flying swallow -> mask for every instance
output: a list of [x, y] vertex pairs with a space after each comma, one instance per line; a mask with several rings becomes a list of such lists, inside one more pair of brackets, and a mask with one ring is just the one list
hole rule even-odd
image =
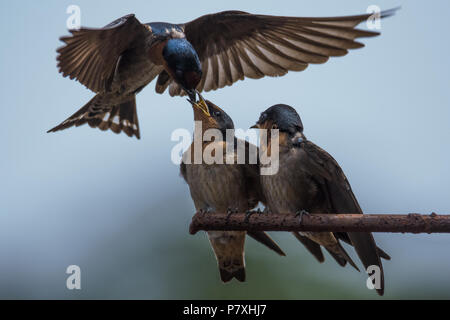
[[[250, 164], [249, 157], [250, 144], [246, 141], [240, 140], [234, 137], [234, 125], [232, 119], [220, 108], [209, 101], [202, 104], [191, 101], [193, 108], [195, 121], [202, 124], [201, 132], [202, 136], [209, 129], [219, 129], [223, 136], [223, 140], [215, 140], [208, 142], [200, 143], [197, 150], [195, 141], [184, 154], [180, 169], [181, 174], [189, 186], [191, 196], [197, 210], [206, 214], [210, 212], [246, 212], [256, 207], [259, 201], [264, 201], [259, 178], [259, 166], [257, 162]], [[221, 278], [223, 282], [227, 282], [234, 278], [240, 281], [245, 281], [244, 245], [246, 232], [230, 231], [212, 231], [207, 233], [218, 263]], [[202, 156], [206, 148], [223, 150], [223, 162], [192, 164], [195, 158], [194, 153], [200, 151]], [[282, 256], [286, 255], [271, 238], [264, 232], [248, 232], [247, 234]], [[241, 142], [245, 149], [246, 160], [244, 164], [238, 164], [238, 156], [237, 149]], [[234, 144], [227, 151], [226, 130], [233, 130]], [[234, 164], [229, 164], [226, 159], [234, 159]], [[258, 148], [252, 145], [257, 154]]]
[[[279, 171], [273, 175], [261, 175], [261, 184], [269, 212], [286, 213], [312, 214], [317, 213], [346, 213], [363, 214], [362, 210], [343, 171], [333, 157], [325, 151], [307, 139], [303, 133], [303, 124], [295, 109], [286, 105], [275, 105], [263, 112], [254, 128], [267, 129], [269, 137], [271, 129], [279, 129]], [[320, 246], [324, 247], [342, 267], [348, 263], [358, 270], [356, 265], [341, 245], [340, 240], [353, 245], [366, 270], [369, 266], [374, 265], [379, 266], [381, 273], [380, 277], [381, 287], [376, 290], [381, 296], [384, 291], [384, 281], [383, 268], [380, 258], [391, 259], [388, 255], [378, 248], [371, 233], [359, 233], [353, 232], [343, 233], [321, 232], [303, 232], [294, 234], [321, 263], [324, 259]], [[271, 152], [270, 138], [269, 143], [263, 152]]]
[[[340, 17], [305, 18], [259, 15], [238, 11], [227, 11], [205, 15], [185, 24], [161, 23], [142, 23], [132, 14], [120, 18], [100, 29], [84, 28], [70, 31], [71, 35], [60, 38], [66, 44], [57, 50], [58, 67], [63, 76], [77, 80], [96, 94], [85, 106], [59, 125], [48, 131], [52, 132], [87, 123], [102, 130], [110, 129], [116, 133], [124, 132], [129, 136], [140, 137], [135, 95], [157, 77], [156, 92], [163, 93], [168, 87], [171, 96], [188, 94], [191, 100], [196, 101], [195, 90], [199, 92], [214, 90], [227, 86], [245, 78], [257, 79], [266, 76], [276, 77], [284, 75], [289, 71], [302, 71], [310, 64], [324, 63], [331, 57], [347, 55], [348, 50], [364, 47], [357, 38], [377, 36], [378, 32], [356, 29], [357, 25], [370, 18], [372, 14]], [[381, 12], [381, 18], [393, 15], [396, 9]]]

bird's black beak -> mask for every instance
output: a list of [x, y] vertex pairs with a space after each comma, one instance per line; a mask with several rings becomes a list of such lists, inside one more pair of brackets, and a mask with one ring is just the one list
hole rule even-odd
[[[200, 93], [196, 90], [193, 90], [192, 89], [194, 98], [192, 99], [190, 94], [188, 90], [187, 92], [189, 96], [188, 102], [189, 101], [192, 105], [192, 106], [199, 109], [205, 114], [209, 117], [211, 116], [209, 110], [208, 106], [206, 102]], [[195, 98], [196, 97], [197, 94], [199, 96], [199, 100], [197, 103]]]
[[196, 100], [196, 90], [190, 89], [192, 90], [185, 90], [187, 94], [188, 95], [190, 100], [195, 102]]
[[258, 123], [257, 123], [249, 128], [253, 129], [259, 129], [260, 128]]

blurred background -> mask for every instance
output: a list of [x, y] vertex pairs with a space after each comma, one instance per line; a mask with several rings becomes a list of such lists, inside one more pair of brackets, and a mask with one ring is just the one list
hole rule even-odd
[[[381, 37], [362, 40], [367, 46], [322, 65], [314, 65], [300, 73], [291, 73], [281, 78], [249, 79], [205, 96], [226, 110], [239, 128], [249, 128], [265, 108], [277, 103], [291, 104], [301, 113], [307, 137], [331, 153], [343, 168], [364, 211], [368, 213], [450, 213], [450, 142], [449, 40], [446, 34], [450, 1], [434, 1], [432, 5], [424, 1], [405, 2], [377, 0], [325, 1], [194, 1], [22, 1], [0, 2], [0, 29], [2, 41], [0, 55], [1, 124], [0, 129], [0, 298], [39, 299], [226, 299], [380, 298], [366, 288], [366, 276], [349, 268], [340, 268], [328, 254], [325, 263], [319, 264], [290, 234], [271, 233], [289, 256], [281, 258], [250, 239], [246, 242], [247, 283], [220, 283], [214, 256], [204, 233], [190, 236], [187, 227], [195, 210], [187, 188], [170, 156], [175, 143], [170, 140], [172, 130], [179, 128], [192, 129], [192, 111], [185, 99], [155, 94], [153, 83], [139, 94], [137, 100], [142, 139], [138, 140], [85, 126], [51, 134], [44, 133], [83, 106], [94, 95], [79, 83], [63, 78], [57, 71], [55, 49], [62, 44], [57, 38], [66, 34], [67, 7], [73, 4], [81, 7], [81, 25], [98, 28], [128, 13], [134, 13], [141, 22], [157, 21], [186, 22], [206, 13], [233, 9], [265, 14], [300, 16], [339, 16], [365, 13], [368, 6], [375, 4], [385, 9], [403, 5], [396, 16], [382, 21]], [[386, 298], [450, 298], [450, 235], [375, 234], [378, 244], [392, 256], [392, 261], [385, 262]], [[67, 290], [65, 268], [73, 264], [81, 267], [81, 290]]]

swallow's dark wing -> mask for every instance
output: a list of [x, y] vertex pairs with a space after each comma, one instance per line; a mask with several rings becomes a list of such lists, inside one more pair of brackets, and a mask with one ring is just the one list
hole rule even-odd
[[[321, 18], [306, 18], [256, 15], [238, 11], [226, 11], [218, 13], [206, 15], [183, 25], [187, 40], [194, 46], [202, 63], [203, 77], [197, 88], [200, 91], [208, 91], [232, 85], [233, 83], [246, 77], [256, 79], [266, 76], [281, 76], [290, 71], [302, 71], [311, 63], [315, 64], [324, 63], [331, 57], [346, 55], [349, 49], [363, 48], [363, 43], [354, 40], [358, 38], [376, 36], [378, 32], [355, 29], [357, 25], [369, 18], [370, 14], [352, 16]], [[170, 89], [172, 95], [182, 94], [181, 88], [173, 82]], [[394, 14], [395, 9], [380, 13], [380, 17], [386, 17]]]
[[[363, 213], [354, 195], [350, 185], [344, 173], [334, 158], [325, 151], [310, 141], [305, 141], [302, 145], [307, 155], [305, 163], [308, 167], [308, 170], [317, 182], [321, 184], [330, 209], [330, 213]], [[379, 266], [381, 273], [381, 289], [376, 289], [381, 296], [384, 291], [384, 279], [383, 270], [378, 249], [371, 233], [365, 233], [351, 232], [347, 234], [366, 270], [370, 265], [375, 265]]]
[[71, 80], [75, 78], [81, 83], [94, 92], [102, 92], [107, 91], [113, 79], [117, 63], [121, 55], [128, 49], [145, 45], [145, 37], [151, 35], [151, 29], [138, 21], [132, 13], [114, 21], [103, 28], [99, 29], [82, 28], [78, 30], [70, 30], [71, 36], [62, 37], [60, 40], [67, 44], [56, 51], [60, 54], [57, 57], [59, 70], [64, 77], [69, 76]]

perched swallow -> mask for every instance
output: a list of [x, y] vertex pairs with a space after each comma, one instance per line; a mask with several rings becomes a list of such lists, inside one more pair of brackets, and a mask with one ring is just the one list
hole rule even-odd
[[[156, 92], [163, 93], [168, 87], [171, 96], [187, 94], [195, 102], [196, 91], [209, 91], [228, 86], [246, 77], [255, 79], [267, 76], [281, 76], [290, 71], [302, 71], [310, 64], [325, 63], [330, 57], [347, 55], [348, 50], [364, 47], [362, 43], [354, 40], [358, 38], [376, 36], [378, 32], [355, 29], [357, 25], [369, 18], [370, 14], [343, 17], [317, 18], [304, 18], [258, 15], [237, 11], [226, 11], [205, 15], [185, 24], [159, 23], [141, 24], [133, 14], [122, 17], [100, 29], [83, 28], [70, 31], [72, 35], [60, 38], [66, 45], [57, 50], [59, 71], [66, 77], [77, 80], [95, 93], [95, 97], [73, 115], [48, 132], [56, 131], [87, 123], [91, 126], [119, 133], [123, 131], [128, 135], [140, 138], [139, 126], [136, 111], [135, 95], [157, 77]], [[380, 17], [392, 16], [396, 9], [381, 12]]]
[[[232, 119], [220, 108], [209, 101], [202, 104], [191, 101], [194, 113], [194, 120], [202, 123], [202, 138], [205, 131], [209, 129], [219, 129], [223, 136], [223, 140], [215, 140], [198, 144], [201, 150], [196, 150], [196, 145], [194, 141], [190, 147], [183, 155], [183, 160], [180, 167], [181, 174], [189, 186], [191, 196], [197, 210], [206, 213], [213, 212], [246, 212], [256, 207], [259, 201], [264, 201], [259, 180], [259, 164], [249, 164], [249, 155], [250, 143], [234, 138], [234, 125]], [[244, 245], [246, 232], [228, 231], [215, 231], [207, 233], [218, 263], [221, 278], [224, 283], [230, 281], [233, 277], [240, 281], [245, 281]], [[208, 164], [204, 162], [200, 164], [194, 164], [194, 153], [200, 151], [202, 155], [206, 148], [223, 150], [223, 162]], [[285, 254], [265, 232], [249, 232], [247, 234], [284, 257]], [[237, 164], [237, 148], [240, 142], [245, 146], [246, 154], [245, 164]], [[226, 130], [232, 130], [235, 145], [227, 151]], [[234, 159], [234, 164], [227, 164], [226, 159]], [[257, 147], [252, 145], [256, 151]]]
[[[341, 168], [331, 155], [307, 139], [303, 133], [303, 124], [295, 109], [286, 105], [275, 105], [263, 112], [254, 128], [267, 129], [269, 137], [271, 129], [279, 129], [279, 170], [275, 175], [261, 175], [261, 185], [269, 212], [284, 213], [296, 212], [300, 214], [307, 213], [352, 213], [359, 214], [363, 213], [359, 205], [348, 181]], [[359, 233], [304, 232], [294, 234], [321, 263], [324, 259], [320, 246], [324, 247], [342, 267], [348, 263], [358, 270], [355, 264], [341, 245], [339, 239], [353, 245], [366, 270], [371, 265], [379, 266], [381, 273], [381, 288], [376, 290], [381, 296], [384, 291], [384, 281], [383, 268], [380, 258], [391, 259], [388, 255], [376, 246], [372, 233]], [[268, 138], [267, 148], [262, 151], [270, 154], [272, 148]]]

